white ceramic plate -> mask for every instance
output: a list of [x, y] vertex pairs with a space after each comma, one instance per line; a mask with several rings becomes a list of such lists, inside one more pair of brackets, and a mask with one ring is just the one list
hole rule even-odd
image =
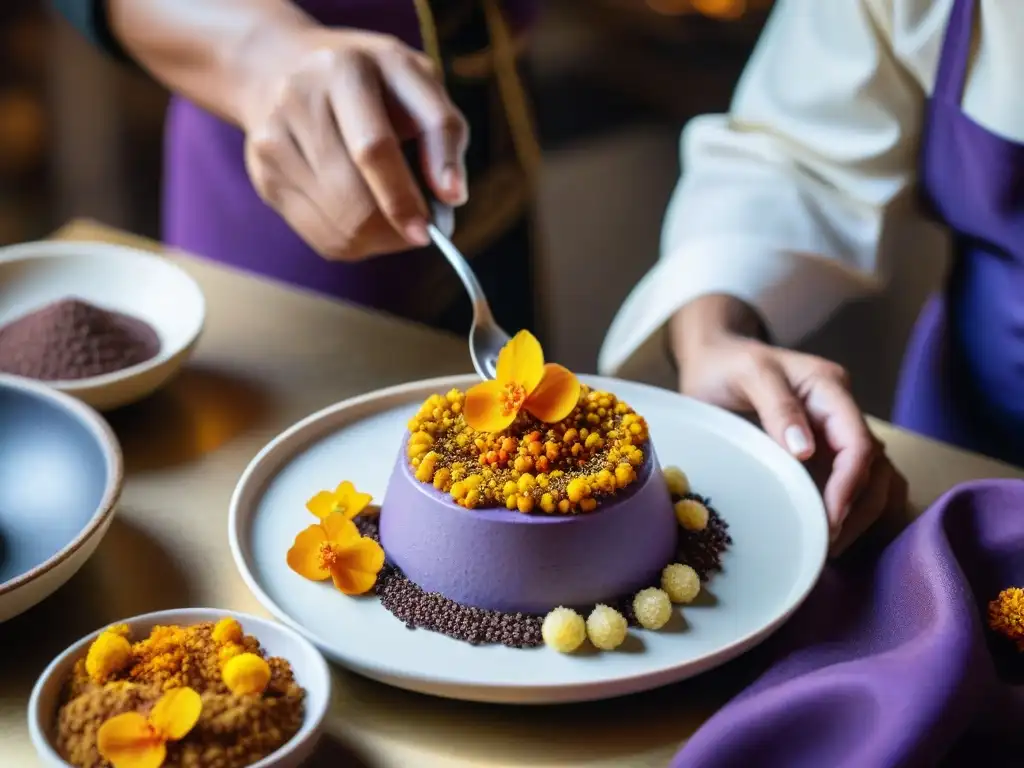
[[[254, 764], [249, 768], [297, 768], [312, 752], [321, 733], [331, 699], [331, 675], [323, 657], [309, 642], [291, 630], [275, 622], [249, 615], [211, 608], [186, 608], [147, 614], [120, 621], [130, 627], [134, 639], [141, 639], [156, 625], [179, 625], [186, 626], [233, 616], [240, 622], [246, 634], [254, 636], [269, 655], [285, 658], [291, 664], [296, 680], [306, 691], [304, 720], [299, 732], [280, 749]], [[84, 656], [101, 628], [76, 642], [48, 665], [34, 686], [29, 702], [27, 715], [30, 737], [43, 764], [49, 768], [71, 768], [60, 757], [52, 744], [52, 728], [63, 683], [76, 661]]]
[[98, 242], [40, 241], [0, 249], [0, 327], [52, 302], [71, 297], [86, 301], [102, 308], [127, 314], [149, 323], [160, 337], [161, 349], [155, 357], [141, 364], [105, 375], [78, 380], [46, 382], [49, 386], [72, 395], [99, 410], [110, 410], [144, 398], [164, 385], [182, 365], [198, 339], [205, 319], [205, 300], [199, 287], [189, 275], [166, 258], [135, 249]]
[[66, 582], [93, 553], [110, 526], [123, 483], [122, 450], [108, 425], [96, 412], [79, 401], [42, 384], [23, 378], [0, 375], [0, 624], [42, 601]]
[[432, 393], [470, 386], [477, 378], [464, 375], [402, 385], [336, 404], [296, 424], [265, 447], [244, 472], [231, 501], [229, 536], [235, 562], [246, 582], [266, 609], [311, 639], [329, 658], [367, 676], [400, 687], [447, 697], [503, 703], [552, 703], [604, 698], [658, 687], [709, 670], [759, 643], [796, 609], [816, 582], [827, 554], [827, 525], [821, 496], [803, 467], [754, 426], [728, 413], [665, 390], [617, 380], [583, 377], [590, 385], [614, 392], [647, 418], [660, 462], [685, 469], [695, 490], [709, 497], [728, 523], [735, 543], [725, 558], [725, 570], [709, 584], [716, 604], [684, 609], [685, 629], [673, 632], [637, 631], [643, 650], [566, 656], [546, 649], [515, 650], [497, 646], [473, 647], [424, 630], [409, 631], [373, 598], [347, 598], [325, 584], [309, 582], [290, 571], [284, 557], [296, 534], [313, 520], [303, 506], [308, 497], [347, 478], [380, 501], [407, 422], [419, 403]]

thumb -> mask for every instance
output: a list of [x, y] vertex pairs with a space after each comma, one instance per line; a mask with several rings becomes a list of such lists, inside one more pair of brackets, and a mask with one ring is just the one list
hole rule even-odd
[[805, 410], [799, 398], [791, 386], [782, 367], [773, 360], [759, 366], [755, 374], [740, 385], [758, 417], [764, 430], [793, 456], [802, 461], [809, 459], [814, 454], [815, 446], [813, 432], [810, 428]]

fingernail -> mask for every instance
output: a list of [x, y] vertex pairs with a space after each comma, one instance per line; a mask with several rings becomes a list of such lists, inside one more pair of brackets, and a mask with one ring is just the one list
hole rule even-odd
[[442, 171], [441, 180], [442, 186], [451, 197], [454, 205], [461, 205], [465, 203], [468, 197], [466, 187], [462, 181], [462, 177], [454, 167], [447, 167]]
[[425, 222], [417, 220], [407, 223], [404, 227], [404, 232], [407, 239], [414, 244], [423, 246], [429, 244], [430, 239]]
[[803, 429], [795, 424], [786, 429], [783, 436], [787, 448], [793, 455], [798, 457], [803, 455], [808, 451], [810, 444], [808, 439]]

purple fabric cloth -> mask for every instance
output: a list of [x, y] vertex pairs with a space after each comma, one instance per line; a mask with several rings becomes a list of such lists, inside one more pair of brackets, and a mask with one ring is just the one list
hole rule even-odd
[[945, 293], [932, 299], [919, 319], [905, 357], [894, 410], [894, 421], [908, 429], [1015, 463], [1024, 462], [1024, 312], [1024, 146], [991, 133], [962, 112], [961, 101], [970, 55], [976, 0], [956, 0], [949, 21], [934, 92], [928, 108], [920, 174], [922, 190], [931, 209], [953, 232], [957, 249]]
[[[168, 112], [165, 143], [163, 212], [163, 238], [168, 244], [214, 260], [322, 293], [421, 320], [414, 308], [423, 303], [418, 295], [429, 274], [445, 266], [439, 255], [429, 251], [417, 251], [386, 256], [355, 264], [329, 263], [318, 256], [291, 229], [279, 215], [260, 200], [246, 174], [242, 132], [186, 100], [175, 97]], [[307, 0], [297, 3], [324, 25], [354, 27], [391, 33], [417, 48], [422, 44], [413, 0]], [[531, 22], [536, 9], [535, 0], [520, 0], [504, 3], [510, 23], [516, 28]]]
[[1023, 665], [1014, 648], [986, 629], [986, 604], [1006, 587], [1024, 583], [1024, 481], [986, 481], [963, 485], [949, 492], [896, 539], [877, 559], [828, 568], [810, 598], [775, 639], [779, 661], [753, 685], [710, 719], [675, 757], [672, 768], [904, 768], [941, 765], [1022, 765], [1024, 699], [1014, 682]]

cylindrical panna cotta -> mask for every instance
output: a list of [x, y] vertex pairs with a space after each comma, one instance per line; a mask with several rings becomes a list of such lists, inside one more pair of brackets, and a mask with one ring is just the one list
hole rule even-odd
[[644, 447], [645, 458], [634, 482], [610, 498], [604, 498], [594, 511], [567, 515], [537, 512], [526, 514], [499, 507], [468, 509], [456, 504], [450, 496], [415, 478], [404, 450], [399, 453], [380, 511], [380, 539], [389, 561], [401, 569], [405, 576], [428, 592], [436, 592], [461, 604], [492, 610], [542, 614], [558, 606], [586, 608], [627, 595], [656, 583], [661, 570], [676, 557], [678, 526], [671, 500], [650, 441]]

